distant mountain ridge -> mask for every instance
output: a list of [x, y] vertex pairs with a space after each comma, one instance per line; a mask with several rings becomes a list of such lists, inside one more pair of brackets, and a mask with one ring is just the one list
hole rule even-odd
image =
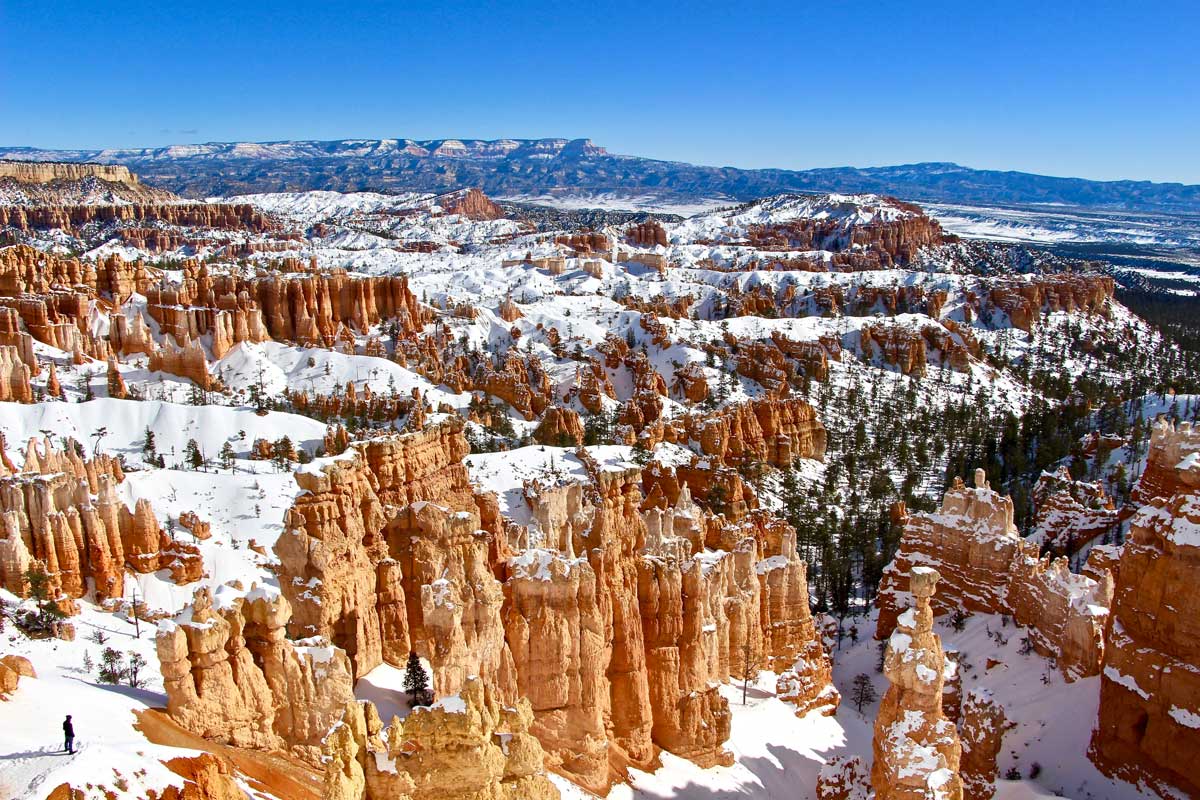
[[1200, 213], [1200, 185], [1138, 181], [1105, 181], [1045, 176], [1013, 171], [979, 170], [943, 162], [865, 168], [843, 167], [798, 170], [716, 167], [614, 154], [586, 139], [551, 138], [482, 140], [353, 139], [328, 141], [233, 142], [132, 149], [84, 150], [49, 150], [27, 147], [0, 147], [0, 159], [82, 161], [125, 165], [141, 175], [146, 182], [192, 197], [303, 190], [441, 192], [475, 185], [492, 196], [603, 194], [657, 195], [665, 201], [685, 202], [712, 198], [745, 201], [785, 192], [879, 193], [919, 201], [987, 205], [1048, 203], [1133, 210]]

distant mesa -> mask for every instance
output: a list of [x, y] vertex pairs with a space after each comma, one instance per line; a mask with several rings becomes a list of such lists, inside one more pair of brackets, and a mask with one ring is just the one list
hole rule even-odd
[[138, 186], [140, 182], [137, 176], [124, 166], [93, 163], [0, 160], [0, 179], [9, 178], [25, 183], [47, 183], [58, 180], [74, 181], [91, 177], [110, 182]]

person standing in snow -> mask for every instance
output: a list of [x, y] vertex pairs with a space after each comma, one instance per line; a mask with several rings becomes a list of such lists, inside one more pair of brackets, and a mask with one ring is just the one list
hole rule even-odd
[[73, 754], [74, 733], [71, 715], [67, 715], [63, 723], [64, 740], [65, 738], [64, 748], [69, 754]]

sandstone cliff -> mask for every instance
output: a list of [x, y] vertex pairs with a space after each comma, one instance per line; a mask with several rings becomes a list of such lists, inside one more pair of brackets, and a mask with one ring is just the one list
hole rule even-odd
[[175, 583], [186, 584], [200, 579], [204, 567], [197, 547], [170, 538], [160, 527], [147, 500], [139, 500], [132, 511], [117, 499], [115, 486], [125, 478], [117, 460], [103, 454], [87, 460], [79, 455], [73, 441], [66, 451], [55, 450], [49, 443], [30, 440], [23, 469], [0, 478], [0, 512], [3, 516], [3, 534], [0, 538], [0, 584], [19, 595], [27, 594], [23, 574], [35, 561], [41, 564], [49, 576], [53, 594], [63, 596], [62, 609], [74, 613], [76, 605], [69, 599], [85, 597], [91, 583], [99, 601], [122, 597], [126, 568], [144, 574], [168, 569]]
[[[1181, 488], [1169, 498], [1153, 498], [1130, 520], [1130, 534], [1121, 556], [1101, 680], [1099, 717], [1089, 755], [1103, 771], [1129, 781], [1147, 783], [1165, 796], [1179, 790], [1190, 796], [1200, 795], [1200, 783], [1192, 766], [1200, 761], [1200, 658], [1200, 628], [1195, 589], [1200, 573], [1200, 480], [1200, 462], [1193, 455], [1175, 463], [1176, 476], [1168, 483]], [[1163, 428], [1150, 458], [1164, 461], [1180, 441]]]
[[285, 628], [291, 610], [285, 598], [259, 588], [216, 608], [208, 589], [197, 590], [192, 604], [177, 619], [161, 622], [155, 640], [168, 700], [168, 713], [181, 726], [205, 738], [225, 744], [262, 749], [286, 749], [312, 763], [319, 763], [322, 741], [353, 695], [349, 662], [344, 652], [320, 638], [288, 642]]
[[876, 603], [880, 609], [875, 638], [888, 638], [896, 623], [897, 615], [908, 602], [907, 572], [915, 565], [933, 565], [942, 575], [941, 590], [933, 601], [938, 614], [957, 609], [1010, 615], [1027, 629], [1034, 647], [1044, 655], [1054, 657], [1067, 680], [1098, 674], [1104, 650], [1103, 632], [1112, 591], [1111, 575], [1098, 580], [1070, 572], [1065, 558], [1039, 557], [1037, 544], [1021, 539], [1014, 527], [1012, 501], [990, 489], [981, 470], [976, 470], [975, 488], [967, 488], [959, 478], [945, 494], [939, 511], [929, 514], [904, 515], [904, 533], [894, 560], [886, 569]]
[[559, 792], [549, 780], [544, 767], [542, 748], [529, 732], [531, 717], [528, 701], [522, 700], [511, 706], [501, 703], [482, 681], [472, 677], [459, 694], [446, 697], [431, 708], [417, 708], [404, 720], [395, 719], [384, 729], [374, 706], [350, 703], [326, 739], [324, 800], [557, 800]]

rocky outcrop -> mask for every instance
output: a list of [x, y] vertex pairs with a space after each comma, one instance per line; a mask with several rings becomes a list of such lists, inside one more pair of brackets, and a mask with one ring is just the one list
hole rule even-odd
[[932, 631], [933, 613], [930, 602], [939, 579], [938, 571], [925, 567], [913, 567], [908, 579], [913, 605], [899, 618], [897, 628], [889, 638], [884, 661], [884, 673], [891, 684], [881, 703], [876, 722], [873, 744], [874, 758], [871, 780], [877, 800], [925, 800], [929, 798], [961, 800], [964, 788], [959, 773], [962, 748], [956, 728], [943, 714], [942, 703], [945, 662], [939, 637]]
[[32, 387], [30, 383], [31, 373], [30, 367], [22, 360], [21, 351], [16, 347], [8, 345], [0, 345], [0, 401], [28, 403], [33, 401]]
[[0, 206], [0, 227], [10, 226], [24, 232], [36, 229], [58, 229], [69, 231], [91, 223], [160, 223], [168, 225], [261, 233], [274, 229], [275, 225], [268, 217], [249, 204], [211, 203], [150, 203], [136, 202], [117, 205], [92, 204], [84, 205]]
[[701, 454], [717, 458], [723, 463], [737, 465], [756, 461], [786, 468], [799, 458], [823, 460], [826, 447], [826, 431], [810, 404], [798, 397], [780, 400], [756, 400], [730, 407], [714, 414], [691, 414], [671, 421], [671, 441], [698, 441]]
[[461, 693], [444, 698], [432, 707], [415, 709], [403, 722], [396, 718], [384, 729], [373, 706], [349, 703], [341, 720], [326, 738], [324, 800], [557, 800], [559, 793], [546, 775], [541, 747], [529, 730], [532, 715], [527, 701], [521, 700], [511, 706], [499, 701], [482, 680], [473, 678], [465, 683]]
[[959, 725], [962, 745], [961, 774], [964, 800], [990, 800], [994, 796], [997, 771], [997, 761], [1007, 723], [1005, 712], [986, 689], [976, 688], [969, 693], [962, 705], [961, 718]]
[[1032, 645], [1043, 655], [1054, 657], [1067, 680], [1098, 674], [1104, 650], [1103, 632], [1112, 594], [1111, 575], [1098, 580], [1070, 572], [1066, 558], [1039, 557], [1038, 545], [1020, 538], [1013, 523], [1013, 502], [990, 489], [982, 470], [976, 470], [975, 488], [967, 488], [959, 478], [945, 494], [940, 509], [934, 513], [909, 515], [900, 509], [904, 532], [894, 560], [885, 570], [877, 601], [880, 610], [875, 638], [886, 639], [894, 628], [899, 611], [908, 604], [907, 573], [916, 565], [933, 565], [942, 575], [941, 590], [933, 601], [936, 613], [946, 613], [956, 609], [985, 613], [1008, 614], [1027, 629]]
[[[410, 559], [414, 543], [401, 540], [403, 530], [414, 536], [422, 524], [455, 537], [469, 526], [468, 541], [473, 541], [479, 517], [462, 459], [469, 452], [460, 418], [452, 417], [447, 422], [410, 434], [379, 438], [355, 445], [343, 456], [319, 469], [301, 469], [295, 479], [305, 491], [286, 515], [285, 532], [274, 546], [281, 562], [280, 586], [295, 610], [289, 627], [297, 637], [324, 635], [349, 654], [358, 676], [381, 664], [386, 651], [406, 658], [410, 645], [418, 644], [408, 626], [421, 622], [426, 591], [412, 567], [403, 570], [400, 565]], [[437, 502], [445, 511], [436, 513], [411, 506], [429, 501]], [[468, 514], [465, 518], [440, 519], [460, 512]], [[430, 613], [437, 611], [431, 587]], [[438, 558], [456, 558], [447, 551]], [[479, 567], [467, 557], [463, 564]]]
[[505, 211], [480, 190], [475, 187], [435, 198], [445, 213], [460, 215], [472, 220], [479, 221], [502, 219], [506, 216]]
[[1065, 465], [1053, 472], [1045, 471], [1039, 478], [1033, 489], [1033, 499], [1036, 510], [1033, 539], [1040, 542], [1056, 554], [1070, 555], [1093, 540], [1114, 531], [1119, 521], [1120, 514], [1100, 483], [1073, 480]]
[[[1178, 474], [1170, 483], [1183, 488], [1170, 498], [1153, 498], [1130, 519], [1130, 533], [1121, 555], [1101, 680], [1099, 717], [1090, 748], [1091, 759], [1105, 772], [1131, 782], [1149, 784], [1165, 797], [1180, 792], [1190, 796], [1200, 795], [1200, 783], [1192, 766], [1200, 761], [1200, 656], [1200, 617], [1195, 590], [1200, 571], [1200, 462], [1193, 453], [1175, 463]], [[1156, 440], [1162, 460], [1178, 441], [1164, 429]]]
[[323, 739], [353, 697], [350, 664], [345, 652], [318, 638], [292, 642], [285, 637], [290, 608], [286, 598], [254, 587], [249, 594], [215, 606], [208, 589], [197, 590], [192, 605], [174, 619], [160, 622], [155, 641], [171, 718], [182, 727], [206, 739], [239, 747], [287, 750], [313, 764], [319, 763]]
[[10, 654], [0, 657], [0, 701], [7, 700], [9, 696], [18, 689], [21, 678], [37, 678], [36, 673], [28, 659], [24, 657]]
[[870, 772], [859, 756], [835, 756], [828, 759], [819, 771], [816, 789], [816, 800], [867, 800], [871, 796]]
[[0, 538], [0, 584], [19, 595], [27, 594], [23, 574], [36, 560], [49, 576], [54, 595], [66, 598], [59, 606], [73, 614], [76, 606], [69, 599], [84, 597], [89, 591], [89, 583], [100, 601], [123, 597], [125, 568], [144, 574], [168, 569], [174, 582], [184, 584], [200, 579], [204, 566], [197, 547], [172, 539], [162, 530], [147, 499], [140, 499], [131, 510], [117, 499], [115, 486], [125, 479], [118, 460], [102, 455], [86, 461], [77, 453], [74, 443], [65, 452], [31, 439], [22, 471], [0, 478], [0, 512], [3, 516], [3, 534]]
[[1200, 488], [1200, 470], [1179, 468], [1200, 459], [1200, 427], [1184, 421], [1176, 425], [1164, 417], [1154, 423], [1144, 472], [1133, 494], [1133, 500], [1139, 503], [1146, 503], [1152, 500], [1169, 498], [1182, 491]]
[[544, 444], [561, 447], [578, 445], [583, 443], [585, 433], [583, 425], [578, 413], [570, 409], [559, 406], [553, 406], [547, 409], [542, 419], [533, 432], [533, 436], [535, 440]]
[[148, 370], [165, 372], [191, 381], [204, 390], [210, 390], [216, 387], [216, 380], [209, 371], [207, 358], [203, 348], [199, 342], [188, 340], [181, 348], [168, 344], [156, 349], [150, 354]]
[[1107, 318], [1115, 285], [1112, 277], [1097, 274], [1060, 273], [992, 283], [986, 293], [987, 303], [981, 303], [981, 312], [986, 313], [995, 308], [1007, 315], [1013, 327], [1029, 332], [1038, 321], [1043, 310], [1051, 312], [1063, 311], [1096, 314]]

